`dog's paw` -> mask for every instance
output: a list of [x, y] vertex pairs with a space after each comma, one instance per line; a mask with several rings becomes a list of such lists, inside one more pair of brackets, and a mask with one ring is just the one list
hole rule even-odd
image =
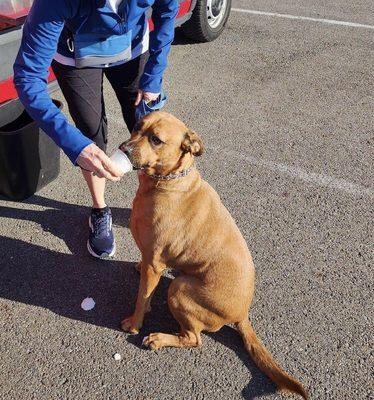
[[126, 332], [128, 332], [132, 334], [138, 334], [141, 328], [141, 323], [137, 322], [135, 317], [134, 316], [130, 316], [130, 317], [124, 319], [121, 323], [121, 329]]
[[150, 335], [143, 338], [142, 345], [147, 347], [151, 349], [152, 350], [156, 350], [156, 351], [165, 346], [163, 338], [165, 335], [161, 333], [151, 333]]

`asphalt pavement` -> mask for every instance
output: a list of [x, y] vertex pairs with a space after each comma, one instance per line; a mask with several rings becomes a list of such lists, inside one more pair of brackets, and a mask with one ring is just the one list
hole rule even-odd
[[[373, 368], [373, 222], [374, 64], [373, 29], [352, 24], [374, 25], [373, 5], [368, 0], [326, 2], [319, 1], [255, 1], [233, 0], [233, 7], [256, 12], [232, 11], [225, 33], [213, 43], [193, 44], [178, 34], [170, 56], [170, 65], [165, 78], [165, 89], [169, 96], [167, 110], [183, 120], [203, 137], [207, 150], [198, 162], [201, 173], [215, 188], [237, 222], [252, 252], [256, 268], [256, 293], [251, 316], [256, 331], [278, 362], [306, 386], [312, 399], [356, 400], [374, 399]], [[172, 276], [169, 272], [162, 279], [143, 329], [138, 336], [129, 336], [119, 330], [119, 322], [133, 310], [139, 279], [133, 267], [140, 256], [128, 228], [131, 204], [137, 185], [136, 173], [126, 175], [119, 184], [107, 184], [107, 203], [112, 207], [118, 252], [115, 260], [104, 262], [90, 258], [85, 248], [88, 231], [89, 196], [78, 170], [63, 155], [60, 177], [24, 203], [0, 201], [0, 398], [6, 400], [94, 400], [281, 399], [274, 386], [255, 366], [246, 353], [238, 335], [230, 326], [217, 333], [204, 335], [202, 349], [164, 349], [156, 353], [141, 347], [142, 338], [150, 332], [175, 332], [179, 328], [167, 309], [166, 292]], [[129, 136], [122, 119], [119, 105], [112, 90], [106, 81], [105, 93], [110, 132], [109, 152]], [[97, 304], [92, 311], [83, 311], [79, 305], [85, 297], [92, 297]], [[291, 16], [352, 22], [344, 25], [295, 18]], [[289, 15], [283, 16], [259, 14], [257, 11]], [[121, 354], [121, 361], [114, 360], [115, 353]]]

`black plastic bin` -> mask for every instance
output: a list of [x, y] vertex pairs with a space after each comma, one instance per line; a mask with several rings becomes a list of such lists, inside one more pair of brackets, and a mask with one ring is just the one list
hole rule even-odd
[[[58, 177], [60, 170], [60, 150], [56, 144], [40, 129], [24, 109], [20, 102], [17, 100], [0, 108], [0, 195], [8, 199], [16, 201], [21, 201], [29, 197], [52, 181]], [[54, 99], [55, 104], [62, 110], [62, 103]]]

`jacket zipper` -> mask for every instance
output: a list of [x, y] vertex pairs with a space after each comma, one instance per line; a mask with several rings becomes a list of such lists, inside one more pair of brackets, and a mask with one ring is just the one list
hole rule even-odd
[[122, 3], [119, 5], [120, 7], [117, 12], [117, 14], [120, 19], [121, 32], [123, 35], [126, 31], [126, 21], [127, 17], [126, 12], [127, 11], [128, 1], [126, 0], [122, 0]]

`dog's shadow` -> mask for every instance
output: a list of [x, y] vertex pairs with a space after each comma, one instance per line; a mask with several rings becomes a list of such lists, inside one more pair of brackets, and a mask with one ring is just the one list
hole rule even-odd
[[[0, 206], [0, 217], [31, 221], [40, 225], [42, 229], [59, 238], [65, 243], [71, 254], [54, 251], [17, 239], [0, 236], [0, 297], [7, 299], [48, 309], [59, 315], [91, 324], [120, 331], [119, 324], [122, 319], [132, 313], [139, 284], [139, 274], [134, 270], [135, 263], [111, 260], [104, 262], [90, 257], [84, 247], [84, 239], [87, 234], [87, 220], [88, 208], [69, 204], [37, 196], [33, 197], [25, 203], [46, 207], [42, 211]], [[218, 332], [210, 335], [214, 340], [233, 350], [249, 370], [252, 378], [249, 384], [242, 392], [243, 398], [252, 399], [275, 391], [275, 387], [255, 366], [246, 352], [238, 334], [231, 327], [225, 327]], [[178, 325], [168, 310], [167, 301], [167, 291], [172, 274], [161, 279], [152, 303], [152, 310], [147, 316], [141, 335], [127, 336], [128, 342], [141, 348], [141, 339], [151, 332], [178, 332]], [[114, 224], [128, 226], [130, 210], [112, 208]], [[87, 313], [81, 309], [80, 304], [84, 297], [94, 297], [97, 307]], [[8, 310], [0, 310], [5, 315]]]

